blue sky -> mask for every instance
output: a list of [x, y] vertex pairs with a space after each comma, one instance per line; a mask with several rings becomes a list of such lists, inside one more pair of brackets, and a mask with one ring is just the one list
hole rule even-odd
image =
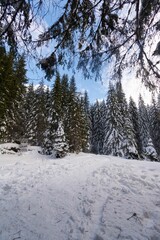
[[[77, 71], [74, 75], [75, 77], [77, 87], [77, 91], [82, 93], [86, 90], [88, 93], [90, 102], [93, 103], [97, 100], [101, 100], [106, 99], [108, 86], [107, 73], [105, 75], [105, 69], [104, 69], [102, 77], [102, 82], [100, 81], [96, 81], [93, 79], [84, 79], [83, 75], [82, 73]], [[140, 92], [147, 105], [151, 102], [151, 93], [145, 88], [140, 79], [136, 79], [135, 75], [125, 71], [122, 81], [123, 88], [125, 92], [127, 98], [129, 101], [129, 97], [132, 96], [136, 103], [138, 103], [138, 99]], [[27, 76], [29, 80], [29, 83], [34, 83], [34, 85], [38, 85], [43, 78], [45, 85], [49, 86], [53, 86], [54, 81], [54, 77], [49, 81], [47, 81], [44, 77], [44, 72], [37, 67], [35, 62], [36, 61], [32, 60], [27, 63]], [[68, 74], [69, 78], [73, 75], [71, 71], [67, 71], [62, 70], [60, 73], [61, 77], [64, 73]]]
[[[82, 93], [86, 90], [88, 93], [90, 102], [93, 103], [97, 100], [99, 100], [106, 99], [107, 93], [107, 87], [106, 83], [105, 86], [102, 82], [93, 80], [94, 79], [84, 79], [83, 75], [82, 73], [77, 71], [76, 74], [74, 74], [76, 82], [77, 90], [78, 92], [82, 92]], [[29, 83], [34, 83], [34, 85], [37, 85], [43, 78], [45, 85], [49, 86], [53, 86], [54, 81], [54, 77], [49, 81], [44, 78], [44, 74], [45, 75], [43, 71], [36, 67], [36, 65], [35, 61], [32, 60], [31, 62], [27, 64], [27, 76], [29, 80]], [[65, 70], [61, 71], [60, 72], [61, 77], [64, 73], [68, 74], [69, 78], [73, 75], [71, 71], [63, 71]]]
[[[83, 74], [77, 70], [75, 74], [73, 74], [72, 75], [72, 71], [67, 71], [61, 70], [60, 73], [61, 77], [64, 73], [68, 74], [69, 78], [73, 75], [75, 76], [76, 83], [78, 92], [82, 92], [87, 91], [89, 96], [90, 102], [93, 103], [98, 99], [99, 100], [106, 99], [107, 89], [107, 84], [103, 85], [102, 82], [93, 80], [94, 79], [84, 79]], [[54, 77], [49, 81], [45, 80], [44, 75], [45, 75], [43, 71], [39, 69], [36, 65], [36, 61], [32, 59], [30, 59], [27, 63], [27, 76], [29, 80], [29, 84], [33, 82], [36, 86], [43, 79], [45, 84], [48, 86], [53, 86], [54, 81]], [[62, 9], [63, 8], [57, 8], [54, 6], [49, 5], [50, 13], [51, 14], [46, 15], [45, 19], [40, 23], [37, 24], [35, 23], [32, 24], [32, 35], [34, 40], [37, 39], [39, 34], [43, 32], [43, 27], [46, 27], [45, 28], [49, 26], [56, 20]], [[41, 49], [37, 49], [38, 53], [39, 56], [48, 57], [53, 50], [54, 48], [54, 43], [52, 43], [47, 46], [43, 46]], [[49, 1], [46, 1], [46, 10], [48, 7]], [[46, 11], [44, 8], [42, 14]], [[64, 5], [64, 0], [63, 3]]]
[[[84, 92], [84, 90], [87, 90], [89, 97], [91, 103], [94, 103], [97, 99], [99, 100], [106, 99], [107, 93], [108, 84], [107, 71], [104, 69], [102, 73], [102, 82], [93, 80], [94, 79], [84, 79], [83, 75], [82, 73], [77, 71], [74, 75], [76, 80], [77, 90], [81, 92]], [[123, 75], [122, 84], [128, 100], [131, 95], [138, 104], [138, 98], [140, 92], [146, 103], [149, 103], [151, 98], [151, 94], [149, 92], [143, 85], [140, 79], [136, 79], [136, 77], [131, 73], [126, 71]], [[36, 23], [33, 23], [32, 29], [33, 39], [37, 39], [39, 34], [43, 32], [43, 26], [46, 27], [50, 26], [56, 19], [60, 13], [61, 9], [63, 8], [57, 8], [49, 5], [50, 13], [41, 23], [41, 24], [36, 25]], [[29, 80], [30, 84], [32, 81], [36, 86], [43, 78], [44, 80], [44, 72], [36, 67], [36, 63], [34, 60], [30, 60], [27, 64], [27, 76]], [[38, 49], [39, 56], [40, 55], [46, 57], [53, 51], [54, 47], [54, 43], [52, 43], [47, 46], [43, 46], [42, 49]], [[62, 70], [59, 75], [68, 74], [70, 78], [72, 75], [71, 71], [67, 71]], [[54, 81], [54, 77], [52, 80], [48, 81], [46, 80], [44, 81], [47, 86], [52, 86]], [[48, 8], [47, 4], [50, 2], [46, 1], [46, 9]], [[45, 9], [42, 10], [45, 12]]]

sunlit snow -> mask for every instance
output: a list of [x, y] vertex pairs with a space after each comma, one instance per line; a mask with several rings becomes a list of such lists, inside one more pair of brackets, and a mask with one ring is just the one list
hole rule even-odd
[[160, 240], [160, 163], [143, 161], [129, 160], [122, 159], [117, 157], [88, 154], [71, 154], [62, 159], [55, 159], [39, 154], [36, 148], [32, 147], [26, 152], [11, 154], [0, 154], [0, 240], [11, 240], [15, 239], [26, 240], [116, 240], [114, 239], [125, 240]]

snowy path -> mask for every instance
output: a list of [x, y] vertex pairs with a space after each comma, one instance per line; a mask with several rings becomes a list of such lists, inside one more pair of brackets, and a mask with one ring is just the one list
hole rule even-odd
[[0, 155], [0, 240], [40, 240], [113, 240], [117, 239], [122, 240], [160, 240], [160, 164], [148, 162], [126, 160], [118, 158], [88, 154], [72, 155], [65, 158], [56, 160], [48, 159], [34, 152], [30, 152], [19, 156], [15, 156]]

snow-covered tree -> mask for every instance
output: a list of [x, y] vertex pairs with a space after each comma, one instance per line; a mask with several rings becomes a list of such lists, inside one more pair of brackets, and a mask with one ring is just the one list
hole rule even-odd
[[124, 155], [122, 148], [123, 138], [122, 117], [120, 113], [120, 109], [119, 107], [117, 95], [115, 89], [111, 83], [110, 82], [108, 93], [106, 104], [107, 112], [106, 122], [105, 129], [105, 138], [103, 148], [103, 153], [107, 155], [121, 156], [125, 156]]
[[66, 134], [66, 138], [68, 135], [69, 120], [68, 115], [69, 117], [69, 95], [70, 97], [69, 90], [69, 82], [68, 75], [65, 75], [65, 73], [62, 77], [61, 82], [61, 90], [62, 94], [61, 99], [62, 115], [62, 117], [61, 117], [63, 121], [65, 134]]
[[157, 103], [154, 96], [152, 98], [152, 102], [150, 107], [149, 110], [149, 123], [150, 131], [153, 143], [158, 155], [160, 156], [160, 106], [157, 100]]
[[130, 97], [129, 104], [129, 115], [132, 122], [134, 134], [135, 139], [137, 146], [138, 154], [140, 155], [142, 151], [142, 146], [140, 137], [139, 122], [139, 116], [138, 109], [135, 102], [134, 101], [132, 97]]
[[92, 108], [92, 111], [94, 111], [94, 115], [92, 121], [91, 120], [92, 127], [92, 131], [91, 136], [92, 134], [91, 141], [91, 151], [94, 153], [99, 154], [103, 154], [103, 147], [105, 135], [105, 131], [106, 113], [106, 105], [104, 101], [100, 102], [97, 101]]
[[36, 96], [33, 83], [31, 84], [30, 84], [27, 90], [27, 92], [25, 98], [25, 108], [26, 120], [26, 125], [25, 138], [27, 138], [29, 143], [29, 144], [33, 145], [37, 145], [37, 113]]
[[108, 154], [129, 158], [138, 158], [137, 146], [136, 144], [133, 127], [131, 120], [129, 115], [127, 102], [122, 87], [121, 82], [118, 82], [114, 88], [110, 83], [108, 94], [106, 108], [107, 106], [107, 112], [105, 130], [105, 137], [104, 146], [103, 148], [104, 154]]
[[89, 117], [89, 138], [90, 146], [90, 150], [92, 153], [96, 153], [96, 148], [94, 146], [94, 137], [95, 123], [94, 119], [95, 113], [95, 104], [90, 106]]
[[90, 103], [89, 100], [88, 92], [86, 91], [85, 90], [83, 99], [84, 105], [84, 109], [87, 117], [88, 116], [89, 116]]
[[159, 161], [158, 158], [158, 157], [157, 153], [155, 149], [151, 138], [149, 138], [148, 142], [144, 150], [144, 153], [146, 157], [152, 161]]
[[66, 156], [66, 155], [68, 151], [68, 145], [66, 141], [63, 125], [61, 121], [59, 121], [57, 130], [55, 134], [55, 136], [53, 148], [55, 153], [56, 158], [61, 158], [65, 156]]
[[141, 95], [139, 97], [139, 129], [140, 137], [142, 145], [142, 155], [143, 153], [144, 152], [150, 138], [149, 123], [148, 115], [146, 106], [145, 105], [144, 101]]
[[25, 93], [25, 85], [27, 82], [25, 64], [25, 60], [23, 56], [16, 56], [11, 52], [6, 52], [4, 46], [0, 45], [0, 57], [1, 55], [0, 62], [0, 141], [13, 141], [20, 137], [24, 130], [22, 126], [24, 122], [20, 121], [21, 116], [19, 115], [21, 111], [20, 109], [24, 93]]
[[123, 153], [126, 158], [138, 158], [137, 144], [136, 143], [134, 131], [132, 122], [130, 117], [129, 114], [127, 101], [125, 95], [125, 94], [123, 91], [121, 81], [118, 81], [116, 85], [116, 90], [118, 103], [119, 107], [118, 109], [120, 110], [119, 115], [121, 115], [121, 119], [122, 121], [121, 123], [123, 135], [123, 141], [122, 145]]
[[80, 110], [79, 108], [80, 120], [81, 135], [81, 139], [82, 151], [85, 152], [89, 152], [90, 148], [89, 137], [89, 120], [88, 115], [85, 108], [85, 102], [83, 97], [79, 100]]
[[35, 91], [36, 105], [36, 145], [41, 146], [44, 139], [44, 133], [46, 129], [47, 125], [47, 108], [46, 104], [47, 104], [45, 88], [44, 83], [45, 82], [41, 81], [38, 87]]

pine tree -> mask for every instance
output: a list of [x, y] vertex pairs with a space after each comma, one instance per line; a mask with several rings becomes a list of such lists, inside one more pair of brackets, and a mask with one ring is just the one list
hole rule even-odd
[[62, 118], [64, 126], [64, 130], [67, 137], [68, 135], [68, 125], [69, 125], [68, 121], [69, 109], [69, 105], [68, 107], [69, 103], [69, 80], [67, 75], [63, 75], [61, 81], [61, 86], [62, 96], [61, 100], [62, 114]]
[[100, 145], [101, 139], [101, 133], [100, 118], [101, 117], [99, 103], [97, 100], [93, 107], [94, 111], [94, 116], [93, 120], [94, 122], [93, 126], [92, 139], [91, 151], [94, 153], [99, 154], [99, 150], [101, 143]]
[[61, 81], [59, 73], [58, 72], [52, 89], [48, 97], [48, 104], [47, 102], [49, 108], [47, 111], [47, 128], [45, 131], [44, 136], [44, 140], [42, 145], [43, 151], [43, 153], [48, 155], [52, 154], [54, 142], [55, 141], [56, 131], [57, 130], [59, 121], [61, 121], [62, 117], [62, 94]]
[[82, 98], [83, 112], [85, 120], [86, 130], [85, 129], [87, 139], [87, 143], [85, 149], [87, 150], [83, 150], [89, 152], [91, 149], [90, 134], [91, 134], [90, 131], [90, 104], [88, 94], [86, 90], [84, 93], [84, 96]]
[[20, 138], [23, 133], [23, 121], [21, 113], [22, 112], [21, 105], [23, 96], [25, 92], [25, 85], [27, 82], [25, 64], [25, 60], [23, 56], [16, 56], [11, 52], [6, 52], [3, 46], [1, 46], [0, 49], [1, 54], [2, 57], [0, 63], [0, 86], [1, 84], [0, 91], [0, 129], [3, 130], [0, 134], [3, 141], [14, 141], [18, 138]]
[[51, 130], [52, 125], [52, 121], [53, 109], [52, 110], [53, 105], [51, 99], [51, 93], [48, 87], [47, 88], [47, 89], [45, 93], [45, 104], [46, 116], [45, 120], [46, 118], [46, 123], [45, 130], [43, 134], [43, 141], [41, 145], [42, 149], [42, 154], [51, 155], [53, 152], [53, 140], [51, 136], [52, 136], [52, 128]]
[[45, 90], [44, 83], [45, 82], [41, 81], [38, 87], [35, 91], [36, 103], [36, 145], [41, 146], [44, 140], [44, 133], [46, 129], [47, 121], [47, 117], [46, 100], [46, 95]]
[[99, 153], [102, 154], [103, 154], [103, 148], [105, 137], [105, 127], [107, 114], [107, 110], [105, 101], [103, 100], [100, 104], [100, 122], [101, 136], [100, 134], [101, 138], [101, 143], [98, 145], [100, 146]]
[[28, 139], [28, 143], [32, 145], [37, 145], [37, 109], [36, 100], [36, 96], [34, 88], [33, 83], [28, 86], [27, 91], [25, 98], [25, 106], [26, 124], [25, 138]]
[[145, 105], [144, 101], [141, 95], [139, 97], [139, 127], [140, 137], [142, 145], [142, 155], [144, 151], [145, 153], [145, 149], [147, 145], [149, 140], [151, 137], [150, 138], [149, 125], [149, 121], [148, 116], [147, 109]]
[[86, 116], [89, 116], [89, 112], [90, 106], [89, 97], [87, 91], [86, 92], [85, 90], [83, 99], [84, 103], [84, 108]]
[[88, 117], [86, 113], [85, 106], [84, 98], [82, 97], [80, 101], [79, 99], [80, 109], [80, 126], [81, 132], [80, 130], [81, 137], [82, 151], [85, 152], [89, 152], [90, 147], [89, 140], [89, 126]]
[[60, 76], [58, 73], [55, 80], [55, 82], [51, 91], [48, 95], [47, 112], [47, 128], [44, 134], [43, 149], [43, 153], [50, 154], [52, 154], [54, 142], [55, 142], [56, 132], [57, 127], [58, 129], [58, 125], [61, 120], [64, 122], [63, 126], [66, 133], [66, 127], [68, 108], [67, 104], [68, 98], [68, 79], [67, 75], [64, 75], [61, 80]]
[[151, 124], [149, 124], [151, 136], [153, 143], [157, 153], [158, 153], [159, 157], [160, 155], [160, 108], [158, 106], [158, 101], [157, 104], [154, 96], [152, 98], [152, 103], [150, 107], [149, 114], [149, 123]]
[[79, 134], [78, 119], [78, 106], [77, 102], [76, 89], [75, 79], [73, 76], [70, 81], [69, 87], [69, 91], [68, 108], [68, 121], [66, 135], [69, 144], [69, 148], [70, 152], [74, 152], [74, 151], [78, 152], [81, 150], [81, 146], [79, 144], [80, 138]]
[[135, 140], [137, 145], [138, 154], [141, 155], [142, 151], [142, 145], [140, 137], [139, 121], [139, 119], [138, 108], [137, 108], [135, 103], [133, 99], [130, 96], [129, 107], [129, 114], [132, 122], [134, 133]]
[[89, 128], [90, 136], [89, 134], [90, 147], [90, 151], [93, 153], [97, 153], [97, 149], [95, 145], [94, 137], [95, 135], [95, 130], [94, 132], [95, 128], [95, 104], [93, 105], [91, 105], [89, 113], [89, 119], [90, 125], [89, 123]]
[[1, 43], [0, 48], [0, 56], [1, 54], [0, 63], [0, 140], [1, 142], [8, 141], [10, 137], [9, 135], [10, 135], [7, 128], [8, 126], [7, 112], [8, 113], [9, 113], [12, 107], [12, 106], [14, 99], [14, 94], [13, 96], [14, 91], [14, 87], [12, 83], [12, 81], [14, 78], [13, 60], [14, 60], [13, 54], [9, 53], [6, 52], [5, 48]]
[[138, 158], [137, 146], [136, 144], [133, 127], [132, 123], [129, 116], [128, 107], [124, 92], [123, 93], [121, 82], [118, 82], [115, 87], [115, 88], [110, 84], [108, 93], [107, 104], [107, 113], [105, 131], [105, 137], [104, 144], [103, 148], [104, 154], [108, 154], [129, 158]]
[[69, 111], [69, 119], [68, 134], [67, 138], [69, 145], [70, 152], [74, 152], [78, 153], [78, 152], [82, 151], [82, 145], [81, 140], [82, 142], [81, 135], [81, 119], [80, 106], [76, 98], [75, 98], [70, 102]]
[[123, 141], [122, 145], [123, 153], [126, 158], [138, 158], [137, 144], [136, 143], [134, 131], [133, 127], [132, 122], [129, 115], [128, 106], [125, 95], [123, 91], [121, 81], [118, 81], [116, 85], [116, 89], [118, 102], [120, 113], [119, 111], [119, 115], [121, 115], [121, 119], [122, 121], [121, 123], [123, 135]]
[[24, 56], [20, 56], [15, 60], [14, 65], [14, 84], [16, 85], [15, 94], [15, 99], [12, 106], [12, 110], [11, 110], [13, 114], [12, 115], [12, 132], [11, 130], [12, 136], [12, 141], [20, 140], [24, 137], [25, 131], [25, 121], [24, 102], [24, 96], [26, 92], [26, 87], [25, 85], [28, 81], [26, 77], [26, 70], [25, 65], [26, 65]]
[[144, 150], [144, 153], [146, 157], [152, 161], [159, 161], [158, 158], [157, 153], [155, 149], [151, 138], [149, 138], [148, 142]]
[[59, 73], [57, 73], [57, 74], [53, 88], [52, 93], [52, 95], [53, 107], [56, 114], [56, 119], [54, 119], [58, 122], [60, 118], [61, 120], [62, 116], [62, 90], [61, 81]]
[[124, 156], [124, 153], [122, 149], [123, 137], [122, 118], [121, 114], [120, 113], [120, 109], [116, 92], [113, 86], [110, 82], [108, 93], [107, 102], [106, 101], [107, 113], [105, 129], [105, 138], [103, 148], [103, 153], [107, 155], [110, 154], [116, 156]]
[[84, 151], [88, 150], [86, 148], [88, 144], [88, 129], [84, 106], [83, 102], [79, 95], [76, 91], [76, 86], [75, 79], [73, 76], [70, 81], [69, 88], [68, 107], [68, 115], [66, 123], [65, 131], [67, 140], [69, 145], [69, 148], [70, 152], [77, 152]]
[[94, 116], [92, 122], [92, 134], [91, 147], [91, 151], [94, 153], [99, 154], [103, 154], [103, 147], [105, 135], [105, 130], [106, 112], [106, 106], [104, 101], [103, 101], [100, 103], [97, 101], [94, 105], [92, 109], [93, 112], [94, 110]]
[[66, 141], [63, 125], [61, 121], [59, 121], [57, 130], [56, 131], [54, 142], [53, 149], [54, 149], [56, 158], [61, 158], [65, 156], [66, 156], [66, 155], [68, 151], [68, 143], [67, 145]]
[[50, 136], [49, 138], [52, 144], [54, 143], [54, 140], [55, 132], [58, 127], [58, 123], [62, 118], [62, 95], [61, 82], [59, 73], [58, 72], [55, 81], [55, 82], [51, 91], [51, 103], [49, 116], [50, 122], [49, 130]]

